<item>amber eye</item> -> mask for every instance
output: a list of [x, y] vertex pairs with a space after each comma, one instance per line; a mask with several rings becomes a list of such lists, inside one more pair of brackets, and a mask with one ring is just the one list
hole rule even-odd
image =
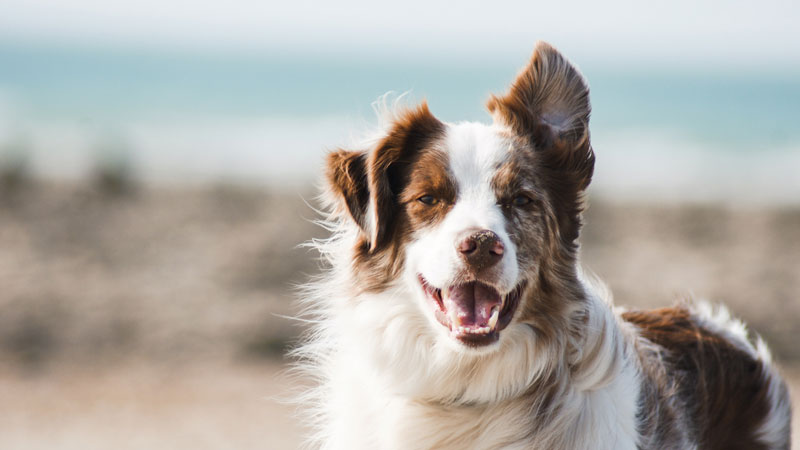
[[526, 195], [524, 195], [520, 194], [513, 198], [512, 202], [513, 206], [518, 207], [526, 206], [532, 202], [531, 198]]
[[431, 195], [424, 195], [420, 197], [417, 200], [422, 203], [430, 206], [434, 205], [438, 203], [437, 199]]

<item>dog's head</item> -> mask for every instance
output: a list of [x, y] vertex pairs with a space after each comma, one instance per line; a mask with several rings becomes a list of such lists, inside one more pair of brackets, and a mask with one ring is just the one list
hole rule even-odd
[[575, 278], [575, 259], [583, 193], [591, 179], [594, 163], [588, 128], [590, 110], [588, 89], [581, 75], [555, 48], [539, 42], [530, 61], [504, 96], [492, 97], [487, 104], [495, 122], [491, 125], [473, 123], [445, 124], [433, 116], [426, 104], [399, 114], [384, 137], [369, 152], [338, 151], [328, 155], [327, 179], [340, 211], [360, 230], [352, 269], [357, 284], [363, 291], [378, 292], [401, 283], [411, 287], [416, 302], [440, 336], [467, 352], [495, 348], [505, 329], [521, 323], [532, 324], [543, 316], [556, 314], [564, 306], [545, 299]]

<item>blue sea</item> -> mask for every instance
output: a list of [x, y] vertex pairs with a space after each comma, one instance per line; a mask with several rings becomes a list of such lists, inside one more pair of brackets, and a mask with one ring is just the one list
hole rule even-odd
[[[158, 49], [118, 48], [0, 42], [0, 162], [23, 157], [41, 177], [80, 178], [103, 158], [125, 159], [144, 180], [160, 183], [184, 183], [229, 181], [275, 185], [300, 184], [316, 179], [324, 151], [347, 145], [376, 122], [371, 103], [388, 91], [406, 93], [410, 101], [426, 99], [435, 115], [446, 121], [490, 120], [483, 105], [491, 93], [502, 93], [526, 59], [477, 57], [473, 60], [387, 55], [328, 55], [282, 52], [162, 51]], [[640, 199], [711, 199], [800, 203], [800, 73], [755, 67], [744, 70], [682, 67], [676, 68], [594, 63], [580, 66], [591, 87], [593, 108], [591, 127], [598, 160], [594, 193]]]

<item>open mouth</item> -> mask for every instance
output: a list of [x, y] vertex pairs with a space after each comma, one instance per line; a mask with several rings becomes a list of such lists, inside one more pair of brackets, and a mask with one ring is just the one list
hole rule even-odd
[[524, 281], [503, 297], [494, 287], [479, 281], [473, 281], [444, 288], [437, 288], [429, 284], [421, 274], [417, 276], [438, 321], [450, 330], [451, 336], [468, 346], [477, 347], [488, 345], [499, 339], [499, 332], [508, 326], [519, 303], [520, 297], [525, 286]]

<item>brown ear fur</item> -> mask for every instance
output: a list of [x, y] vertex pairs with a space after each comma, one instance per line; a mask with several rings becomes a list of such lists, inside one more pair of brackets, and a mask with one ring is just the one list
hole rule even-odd
[[544, 42], [539, 41], [527, 66], [520, 72], [506, 95], [502, 97], [492, 96], [486, 105], [493, 115], [509, 125], [520, 133], [534, 134], [541, 144], [553, 144], [558, 140], [565, 140], [576, 145], [587, 136], [590, 110], [588, 87], [580, 73], [553, 47]]
[[331, 189], [341, 202], [353, 220], [364, 232], [368, 234], [367, 215], [367, 208], [369, 200], [369, 192], [367, 186], [367, 179], [366, 164], [367, 154], [362, 152], [338, 150], [327, 155], [326, 166], [326, 178]]
[[589, 118], [591, 109], [589, 101], [589, 89], [582, 76], [557, 50], [548, 44], [540, 41], [536, 45], [533, 55], [528, 65], [521, 71], [505, 96], [492, 96], [486, 105], [496, 121], [506, 124], [521, 136], [528, 136], [538, 151], [548, 152], [553, 164], [562, 166], [575, 176], [578, 190], [586, 189], [591, 179], [594, 163], [594, 156], [589, 143]]
[[[430, 113], [427, 104], [423, 103], [416, 108], [399, 113], [388, 133], [370, 153], [339, 150], [328, 154], [326, 176], [330, 186], [356, 224], [360, 227], [369, 242], [369, 250], [374, 251], [386, 245], [398, 225], [396, 218], [399, 206], [396, 197], [401, 191], [408, 176], [408, 168], [416, 153], [444, 130], [444, 125]], [[373, 217], [371, 229], [367, 215], [371, 203]]]

